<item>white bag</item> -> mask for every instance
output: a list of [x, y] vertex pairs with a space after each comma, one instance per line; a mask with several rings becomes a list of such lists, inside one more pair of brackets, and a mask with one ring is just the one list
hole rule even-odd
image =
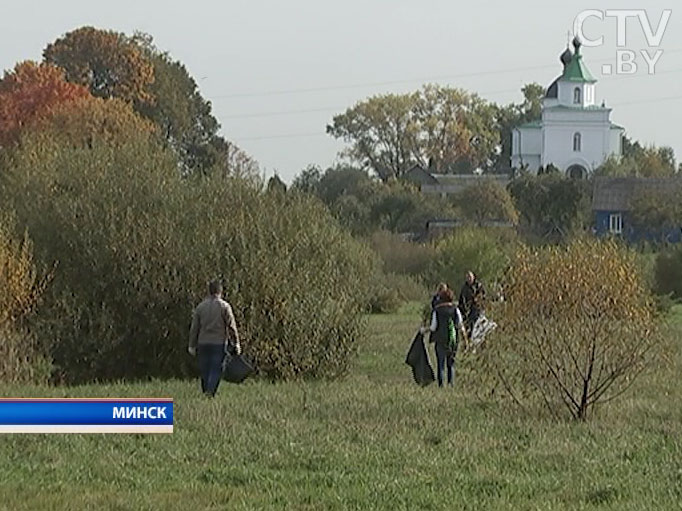
[[471, 341], [472, 347], [476, 347], [480, 345], [484, 340], [486, 335], [497, 327], [497, 324], [491, 320], [490, 320], [482, 314], [477, 320], [473, 328], [471, 336]]

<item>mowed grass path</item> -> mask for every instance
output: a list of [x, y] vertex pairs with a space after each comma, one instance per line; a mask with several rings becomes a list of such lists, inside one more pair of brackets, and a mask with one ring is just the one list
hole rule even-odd
[[417, 388], [403, 359], [419, 320], [415, 309], [397, 315], [372, 317], [353, 372], [343, 381], [275, 384], [255, 380], [241, 386], [222, 385], [215, 401], [200, 397], [197, 382], [174, 381], [143, 384], [96, 385], [72, 388], [0, 387], [3, 396], [45, 396], [174, 397], [176, 414], [174, 435], [17, 435], [0, 437], [0, 510], [82, 509], [129, 510], [316, 509], [600, 509], [633, 510], [682, 509], [682, 340], [682, 308], [673, 315], [677, 337], [669, 344], [670, 363], [643, 377], [624, 398], [604, 407], [589, 424], [559, 423], [521, 416], [514, 410], [480, 402], [466, 389]]

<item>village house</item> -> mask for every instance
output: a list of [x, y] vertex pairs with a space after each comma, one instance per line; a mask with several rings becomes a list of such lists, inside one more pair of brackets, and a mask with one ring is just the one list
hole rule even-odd
[[595, 231], [598, 236], [611, 235], [621, 237], [629, 242], [648, 241], [663, 241], [674, 243], [682, 241], [682, 225], [671, 228], [652, 229], [644, 230], [636, 225], [632, 218], [633, 203], [639, 194], [648, 193], [660, 195], [663, 201], [669, 191], [678, 188], [682, 191], [682, 178], [678, 177], [662, 178], [647, 178], [625, 177], [613, 178], [604, 177], [595, 179], [592, 208], [595, 216]]

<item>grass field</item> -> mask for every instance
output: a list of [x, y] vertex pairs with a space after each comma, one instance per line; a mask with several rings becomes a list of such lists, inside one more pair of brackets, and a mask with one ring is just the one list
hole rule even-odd
[[417, 388], [403, 359], [419, 319], [416, 310], [370, 318], [368, 336], [350, 376], [342, 381], [274, 384], [253, 380], [241, 386], [222, 385], [215, 401], [200, 397], [197, 382], [172, 381], [143, 384], [96, 385], [72, 388], [0, 387], [3, 396], [47, 396], [174, 397], [176, 414], [174, 435], [19, 435], [0, 437], [0, 510], [80, 509], [133, 510], [144, 509], [316, 509], [613, 509], [617, 510], [682, 509], [682, 331], [682, 307], [672, 316], [676, 335], [670, 343], [670, 363], [641, 378], [627, 396], [601, 409], [589, 424], [561, 423], [520, 416], [514, 410], [480, 402], [466, 389]]

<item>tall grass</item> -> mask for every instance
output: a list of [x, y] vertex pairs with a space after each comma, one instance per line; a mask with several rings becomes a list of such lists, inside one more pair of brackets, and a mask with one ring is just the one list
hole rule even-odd
[[[675, 334], [668, 340], [669, 364], [642, 378], [622, 401], [599, 408], [591, 424], [578, 424], [517, 416], [504, 406], [478, 400], [470, 388], [445, 389], [416, 387], [403, 358], [419, 321], [418, 306], [397, 314], [373, 317], [351, 374], [345, 380], [271, 384], [255, 380], [240, 386], [222, 386], [215, 401], [201, 398], [197, 383], [177, 381], [56, 388], [5, 385], [0, 391], [7, 396], [173, 396], [176, 409], [175, 434], [167, 436], [122, 435], [22, 436], [3, 437], [0, 442], [0, 509], [17, 510], [68, 509], [179, 509], [300, 509], [307, 510], [386, 509], [616, 509], [620, 510], [677, 509], [682, 498], [682, 384], [678, 376], [682, 366], [682, 351], [678, 338], [682, 332], [682, 308], [675, 309]], [[460, 374], [473, 368], [466, 359], [458, 361]]]

